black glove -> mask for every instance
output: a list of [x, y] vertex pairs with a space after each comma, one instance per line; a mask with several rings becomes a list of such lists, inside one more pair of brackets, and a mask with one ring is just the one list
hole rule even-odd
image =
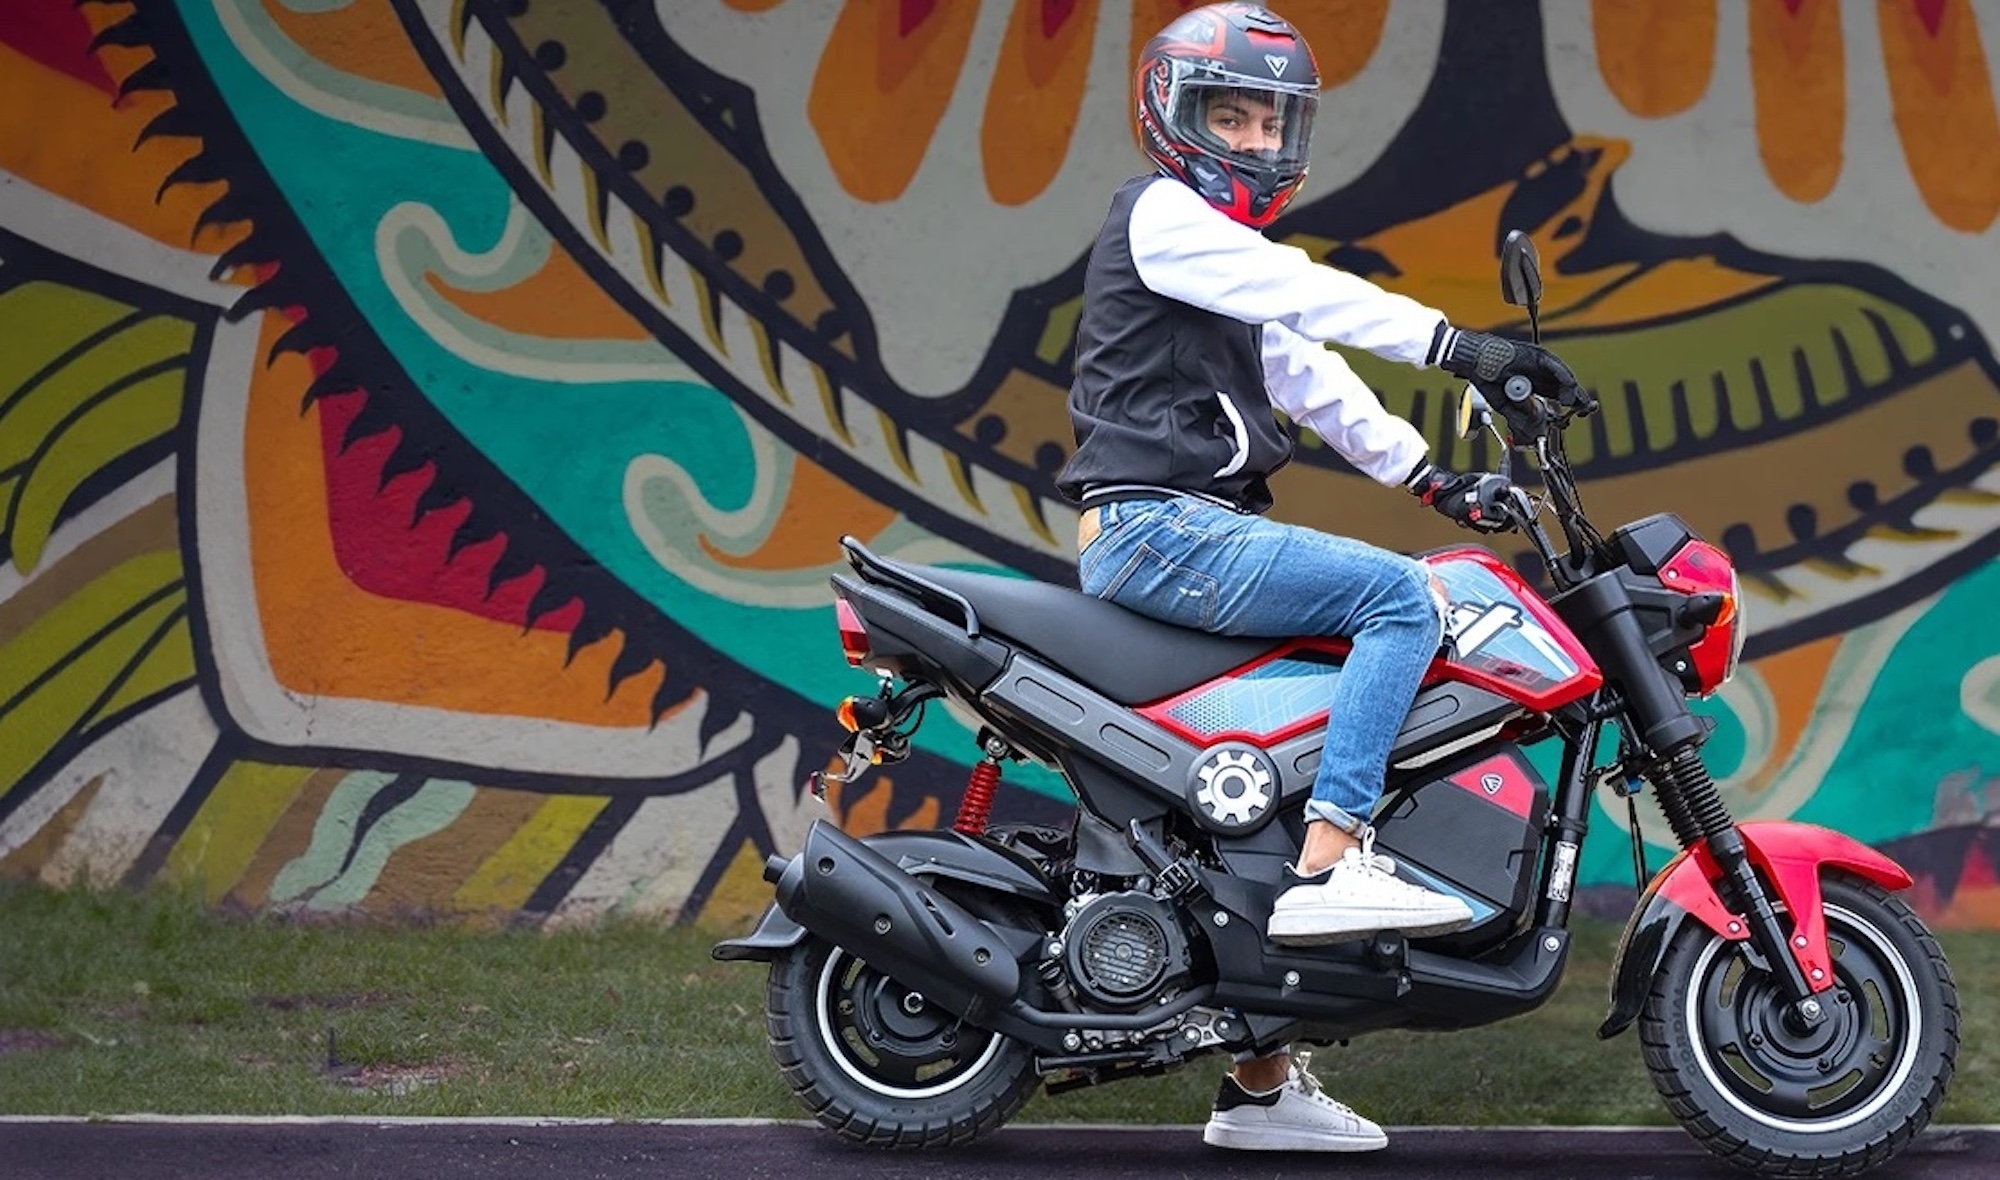
[[1496, 474], [1460, 474], [1439, 467], [1422, 460], [1404, 485], [1424, 503], [1461, 526], [1485, 533], [1497, 533], [1512, 526], [1512, 518], [1506, 506], [1513, 487], [1509, 480]]
[[1566, 364], [1544, 347], [1483, 333], [1443, 327], [1434, 346], [1434, 363], [1451, 374], [1489, 386], [1499, 386], [1512, 401], [1522, 400], [1514, 389], [1507, 388], [1509, 378], [1520, 377], [1527, 379], [1531, 391], [1563, 407], [1595, 406]]

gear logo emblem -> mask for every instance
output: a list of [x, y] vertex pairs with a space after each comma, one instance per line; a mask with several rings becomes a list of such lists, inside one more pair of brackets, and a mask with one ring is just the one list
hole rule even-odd
[[1197, 768], [1198, 786], [1195, 791], [1195, 801], [1209, 819], [1218, 826], [1238, 828], [1252, 824], [1268, 810], [1272, 801], [1272, 775], [1257, 752], [1239, 746], [1235, 749], [1222, 748], [1215, 751]]

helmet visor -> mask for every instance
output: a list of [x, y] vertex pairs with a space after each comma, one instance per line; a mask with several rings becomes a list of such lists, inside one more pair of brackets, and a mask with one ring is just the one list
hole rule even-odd
[[1181, 77], [1173, 88], [1170, 118], [1176, 138], [1240, 167], [1281, 175], [1295, 175], [1304, 171], [1308, 162], [1312, 125], [1318, 99], [1316, 90], [1273, 88], [1270, 82], [1207, 70]]

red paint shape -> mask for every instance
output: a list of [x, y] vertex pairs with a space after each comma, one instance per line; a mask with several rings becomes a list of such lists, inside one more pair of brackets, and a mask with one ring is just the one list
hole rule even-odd
[[1536, 788], [1518, 761], [1505, 755], [1497, 755], [1447, 777], [1447, 781], [1472, 794], [1523, 818], [1529, 817]]
[[898, 35], [906, 38], [919, 26], [932, 15], [937, 6], [937, 0], [901, 0], [899, 7]]
[[1042, 36], [1046, 38], [1053, 38], [1074, 14], [1078, 5], [1078, 0], [1042, 0], [1040, 11], [1040, 24]]
[[1990, 891], [2000, 888], [2000, 876], [1996, 875], [1995, 865], [1980, 848], [1976, 842], [1967, 846], [1956, 884], [1953, 891], [1954, 895]]
[[70, 76], [109, 95], [115, 95], [117, 86], [91, 50], [92, 28], [70, 0], [14, 0], [0, 7], [0, 41], [40, 64]]
[[[431, 464], [395, 477], [377, 491], [384, 464], [402, 439], [399, 428], [356, 441], [342, 453], [340, 446], [345, 429], [364, 404], [364, 395], [348, 392], [319, 400], [330, 526], [336, 562], [357, 588], [388, 598], [427, 603], [518, 626], [527, 625], [527, 608], [546, 576], [541, 567], [509, 580], [487, 593], [489, 575], [508, 542], [504, 532], [451, 553], [451, 538], [473, 509], [465, 499], [429, 512], [412, 525], [416, 504], [436, 473]], [[560, 632], [572, 631], [582, 616], [582, 603], [575, 598], [533, 623], [536, 629]]]
[[1935, 37], [1939, 35], [1949, 0], [1912, 0], [1914, 11], [1930, 36]]

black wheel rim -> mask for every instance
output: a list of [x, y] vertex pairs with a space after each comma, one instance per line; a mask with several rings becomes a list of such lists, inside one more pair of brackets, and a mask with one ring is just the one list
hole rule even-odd
[[964, 1024], [958, 1017], [884, 975], [845, 951], [834, 949], [819, 973], [816, 999], [821, 1040], [843, 1073], [876, 1093], [899, 1099], [932, 1099], [957, 1088], [979, 1073], [999, 1051], [1003, 1042], [991, 1032]]
[[1829, 905], [1825, 911], [1836, 986], [1819, 996], [1826, 1018], [1810, 1027], [1792, 1016], [1781, 982], [1750, 964], [1738, 945], [1717, 938], [1706, 947], [1696, 965], [1687, 1002], [1700, 1067], [1728, 1102], [1760, 1122], [1783, 1129], [1822, 1134], [1866, 1119], [1893, 1098], [1910, 1071], [1918, 1048], [1923, 1016], [1910, 964], [1885, 933], [1872, 923], [1844, 909]]

